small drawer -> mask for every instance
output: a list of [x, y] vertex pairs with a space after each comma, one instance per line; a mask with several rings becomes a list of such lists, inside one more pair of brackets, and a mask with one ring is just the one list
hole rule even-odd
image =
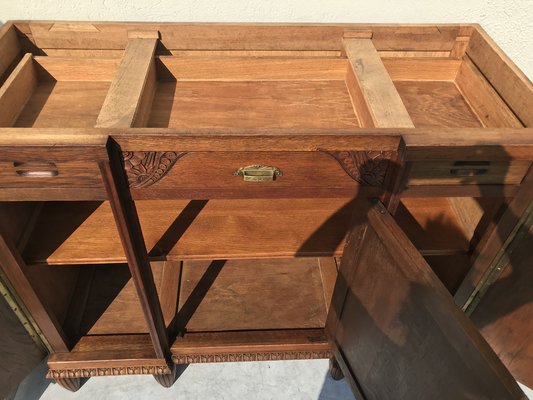
[[49, 160], [40, 160], [24, 161], [22, 159], [8, 162], [4, 161], [0, 161], [0, 187], [9, 188], [63, 187], [79, 188], [90, 187], [103, 187], [99, 170], [97, 163], [83, 162], [56, 162]]
[[253, 197], [254, 193], [262, 195], [271, 194], [294, 196], [309, 194], [323, 196], [349, 195], [359, 188], [381, 190], [386, 184], [391, 164], [390, 160], [395, 153], [384, 151], [333, 152], [319, 151], [285, 152], [169, 152], [123, 152], [125, 169], [132, 192], [137, 199], [151, 197], [151, 193], [169, 193], [174, 190], [172, 197], [200, 196], [209, 193], [224, 193], [236, 196]]
[[528, 161], [438, 161], [434, 162], [416, 162], [412, 164], [409, 177], [408, 184], [412, 186], [421, 185], [454, 185], [477, 184], [496, 184], [519, 185], [529, 168], [531, 163]]
[[47, 190], [60, 189], [66, 192], [78, 189], [97, 188], [101, 192], [104, 187], [99, 168], [98, 162], [107, 158], [105, 145], [84, 147], [80, 146], [65, 147], [59, 146], [51, 146], [41, 147], [37, 146], [11, 147], [0, 147], [0, 188], [17, 190], [19, 194], [21, 189], [42, 189]]

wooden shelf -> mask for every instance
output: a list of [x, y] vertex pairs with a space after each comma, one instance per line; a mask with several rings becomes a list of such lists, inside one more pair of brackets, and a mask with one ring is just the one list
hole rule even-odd
[[[159, 260], [264, 258], [340, 256], [344, 245], [344, 237], [353, 211], [351, 202], [345, 199], [298, 199], [292, 200], [275, 199], [271, 200], [211, 200], [207, 202], [180, 200], [142, 200], [136, 202], [146, 245], [152, 259]], [[108, 202], [46, 202], [32, 232], [23, 253], [24, 258], [28, 264], [84, 264], [125, 262], [125, 258]], [[409, 237], [424, 255], [464, 254], [468, 251], [472, 232], [467, 233], [451, 203], [445, 198], [411, 198], [402, 200], [404, 206], [399, 209], [396, 218]]]
[[[187, 200], [150, 201], [144, 200], [136, 202], [146, 246], [153, 259], [160, 259], [164, 257], [168, 260], [195, 259], [262, 258], [304, 256], [329, 256], [342, 253], [343, 241], [352, 210], [349, 201], [344, 199], [311, 199], [277, 200], [211, 200], [203, 207], [196, 205], [190, 206]], [[45, 204], [23, 255], [27, 263], [69, 264], [125, 262], [125, 258], [108, 202], [51, 202]]]

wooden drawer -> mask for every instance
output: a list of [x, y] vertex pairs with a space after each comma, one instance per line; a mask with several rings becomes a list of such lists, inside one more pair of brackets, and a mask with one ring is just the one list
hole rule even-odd
[[519, 185], [527, 172], [531, 164], [529, 161], [511, 161], [507, 162], [501, 161], [497, 162], [485, 161], [441, 161], [413, 163], [410, 174], [408, 185], [441, 185], [480, 184], [496, 184]]
[[196, 198], [207, 193], [225, 196], [237, 195], [247, 197], [275, 195], [288, 196], [297, 195], [330, 196], [359, 194], [362, 187], [369, 193], [379, 193], [386, 184], [393, 165], [392, 159], [396, 153], [392, 151], [367, 151], [345, 152], [312, 151], [260, 152], [201, 152], [123, 152], [125, 170], [128, 177], [130, 188], [136, 198], [147, 198], [165, 193], [173, 197]]
[[0, 161], [0, 187], [9, 188], [61, 187], [102, 187], [102, 183], [97, 164], [88, 162], [56, 162], [44, 160], [42, 161], [15, 161], [11, 162], [5, 161]]
[[46, 147], [33, 146], [15, 147], [0, 147], [0, 199], [5, 200], [52, 200], [85, 199], [105, 199], [105, 191], [101, 177], [98, 162], [106, 158], [105, 145], [88, 147], [84, 146]]

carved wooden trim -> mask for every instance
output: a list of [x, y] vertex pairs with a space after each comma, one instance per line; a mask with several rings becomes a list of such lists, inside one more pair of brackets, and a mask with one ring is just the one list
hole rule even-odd
[[337, 160], [346, 173], [353, 179], [362, 185], [373, 186], [380, 186], [384, 183], [390, 160], [395, 153], [391, 151], [331, 151], [321, 150], [328, 154]]
[[132, 152], [123, 152], [124, 168], [128, 179], [129, 187], [133, 189], [144, 188], [150, 186], [164, 177], [171, 169], [178, 159], [182, 158], [187, 152], [175, 152], [136, 151]]
[[226, 362], [238, 362], [257, 361], [292, 360], [317, 359], [327, 359], [333, 356], [329, 350], [324, 351], [309, 351], [287, 352], [265, 352], [243, 353], [230, 353], [208, 354], [196, 354], [178, 355], [174, 354], [172, 357], [173, 362], [177, 364], [205, 363]]
[[172, 374], [172, 369], [166, 365], [157, 366], [151, 365], [145, 366], [141, 366], [123, 367], [106, 367], [84, 368], [73, 368], [57, 370], [50, 369], [45, 377], [52, 379], [83, 378], [102, 376], [132, 375], [149, 374], [155, 375]]

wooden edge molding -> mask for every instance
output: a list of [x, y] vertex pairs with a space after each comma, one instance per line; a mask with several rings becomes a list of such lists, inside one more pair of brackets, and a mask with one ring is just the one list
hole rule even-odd
[[354, 180], [362, 185], [375, 186], [380, 186], [384, 184], [390, 161], [395, 153], [391, 151], [334, 151], [320, 150], [335, 158], [346, 173]]
[[174, 363], [179, 364], [204, 363], [227, 362], [269, 361], [288, 360], [322, 359], [327, 359], [331, 357], [332, 353], [328, 350], [322, 351], [308, 351], [286, 352], [255, 352], [251, 353], [243, 352], [208, 354], [173, 354], [172, 359]]
[[178, 160], [187, 154], [187, 152], [159, 152], [151, 151], [147, 152], [139, 151], [133, 152], [122, 152], [123, 156], [124, 168], [127, 176], [129, 187], [132, 189], [145, 188], [155, 183], [164, 177], [171, 169], [176, 162]]
[[151, 365], [136, 365], [138, 366], [126, 367], [104, 367], [84, 368], [50, 369], [45, 378], [52, 379], [79, 378], [85, 378], [101, 376], [135, 375], [146, 374], [157, 375], [172, 374], [172, 369], [166, 365], [157, 366]]

